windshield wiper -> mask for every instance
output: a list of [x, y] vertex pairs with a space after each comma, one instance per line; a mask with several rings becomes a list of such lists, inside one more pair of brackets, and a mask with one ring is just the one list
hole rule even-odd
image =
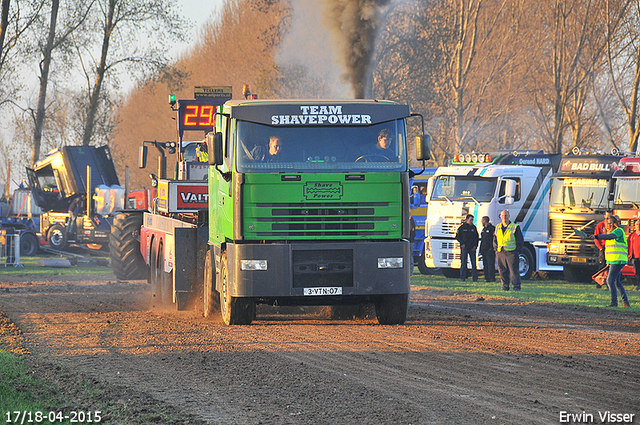
[[453, 204], [453, 203], [447, 196], [443, 195], [440, 195], [435, 198], [445, 198], [449, 203]]
[[479, 201], [478, 201], [472, 196], [463, 196], [465, 197], [460, 197], [460, 199], [466, 199], [470, 198], [471, 199], [478, 205], [480, 205]]
[[639, 209], [640, 207], [637, 203], [631, 200], [624, 200], [621, 198], [619, 196], [615, 203], [617, 205], [627, 205], [629, 202], [634, 208]]

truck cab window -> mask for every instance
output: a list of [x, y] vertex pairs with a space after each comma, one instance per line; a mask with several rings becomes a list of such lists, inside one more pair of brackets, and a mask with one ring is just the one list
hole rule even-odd
[[273, 126], [242, 121], [238, 121], [236, 131], [238, 155], [237, 163], [240, 172], [295, 172], [311, 171], [332, 172], [369, 171], [373, 172], [406, 171], [406, 138], [403, 120], [398, 120], [365, 126], [295, 126], [291, 127]]

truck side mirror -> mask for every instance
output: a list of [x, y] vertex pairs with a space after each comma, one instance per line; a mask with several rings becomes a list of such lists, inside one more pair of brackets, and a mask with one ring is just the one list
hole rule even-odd
[[208, 156], [208, 164], [218, 166], [223, 164], [223, 146], [222, 133], [218, 132], [207, 134], [207, 147], [209, 155]]
[[431, 160], [430, 150], [431, 152], [431, 135], [427, 134], [423, 136], [416, 136], [416, 159], [420, 161], [425, 160]]
[[139, 149], [139, 168], [141, 168], [141, 169], [146, 167], [148, 150], [147, 146], [142, 145]]
[[514, 203], [517, 187], [516, 180], [506, 179], [505, 181], [506, 185], [505, 190], [505, 204], [507, 205], [511, 205]]
[[507, 179], [506, 182], [505, 194], [507, 198], [512, 197], [510, 198], [514, 198], [516, 194], [516, 182], [515, 180]]

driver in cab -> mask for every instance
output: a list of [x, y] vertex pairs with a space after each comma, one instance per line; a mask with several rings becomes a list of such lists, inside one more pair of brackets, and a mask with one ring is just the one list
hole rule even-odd
[[272, 162], [276, 161], [281, 160], [282, 146], [282, 142], [278, 136], [271, 136], [268, 145], [264, 146], [260, 145], [255, 147], [250, 154], [251, 158], [256, 161], [268, 162]]
[[382, 129], [379, 133], [375, 145], [369, 145], [362, 150], [361, 155], [356, 161], [374, 162], [393, 161], [397, 156], [391, 147], [393, 140], [388, 129]]

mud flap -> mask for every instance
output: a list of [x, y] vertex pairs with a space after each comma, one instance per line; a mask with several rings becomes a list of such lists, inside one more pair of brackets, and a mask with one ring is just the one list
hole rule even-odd
[[174, 242], [175, 246], [173, 270], [173, 275], [177, 309], [180, 310], [187, 310], [193, 305], [196, 300], [197, 292], [195, 289], [197, 280], [198, 270], [197, 260], [198, 256], [198, 241], [196, 228], [174, 228]]

